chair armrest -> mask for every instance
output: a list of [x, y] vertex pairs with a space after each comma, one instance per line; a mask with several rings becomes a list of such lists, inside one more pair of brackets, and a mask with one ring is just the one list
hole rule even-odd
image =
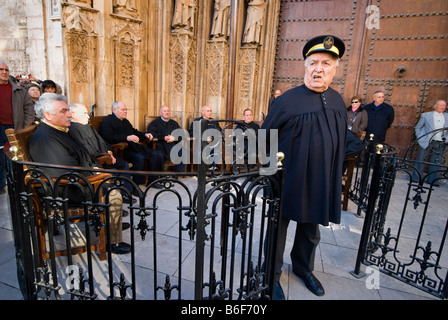
[[102, 153], [100, 154], [95, 155], [95, 156], [97, 159], [100, 166], [101, 167], [103, 167], [104, 164], [112, 164], [112, 159], [109, 153]]
[[126, 142], [118, 142], [120, 143], [113, 144], [111, 145], [114, 156], [118, 157], [123, 158], [123, 150], [124, 150], [128, 147], [128, 143]]

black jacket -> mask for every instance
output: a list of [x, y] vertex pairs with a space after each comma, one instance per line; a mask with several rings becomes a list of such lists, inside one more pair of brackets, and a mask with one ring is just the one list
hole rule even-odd
[[374, 141], [379, 142], [384, 142], [386, 138], [386, 134], [387, 130], [391, 125], [394, 119], [394, 111], [393, 107], [386, 103], [382, 103], [377, 109], [373, 102], [364, 107], [368, 114], [368, 125], [366, 129], [366, 135], [368, 138], [370, 134], [374, 134]]

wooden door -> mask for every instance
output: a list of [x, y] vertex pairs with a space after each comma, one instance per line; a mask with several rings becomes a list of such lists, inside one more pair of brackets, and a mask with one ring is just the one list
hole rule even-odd
[[352, 95], [360, 95], [365, 103], [372, 103], [374, 91], [383, 90], [386, 96], [385, 101], [393, 106], [395, 111], [395, 119], [387, 135], [386, 142], [398, 150], [401, 156], [415, 138], [414, 128], [422, 112], [431, 111], [434, 100], [448, 98], [448, 1], [444, 0], [427, 1], [393, 0], [371, 1], [367, 0], [309, 1], [300, 2], [284, 0], [281, 4], [277, 42], [277, 49], [272, 91], [278, 88], [284, 91], [303, 83], [304, 71], [302, 53], [303, 46], [312, 37], [324, 34], [332, 34], [341, 38], [346, 44], [346, 51], [333, 82], [332, 87], [340, 92], [348, 106]]

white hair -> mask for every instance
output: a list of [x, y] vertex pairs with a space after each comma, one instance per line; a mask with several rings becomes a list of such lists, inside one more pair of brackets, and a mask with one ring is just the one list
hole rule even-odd
[[[334, 55], [330, 54], [330, 56], [331, 56], [335, 59], [336, 63], [336, 66], [339, 66], [339, 58], [334, 57]], [[308, 58], [312, 55], [310, 55], [307, 57], [306, 58], [304, 62], [304, 66], [306, 67], [307, 66]]]
[[36, 116], [41, 120], [45, 120], [44, 114], [47, 112], [51, 114], [55, 114], [55, 107], [53, 102], [56, 101], [62, 101], [66, 103], [67, 103], [67, 100], [65, 96], [59, 94], [53, 93], [43, 93], [36, 102], [34, 106]]

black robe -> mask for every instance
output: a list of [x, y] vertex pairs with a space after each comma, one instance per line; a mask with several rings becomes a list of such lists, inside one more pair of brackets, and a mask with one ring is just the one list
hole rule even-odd
[[[113, 114], [110, 115], [106, 116], [102, 122], [99, 132], [105, 141], [111, 144], [122, 142], [126, 142], [129, 146], [124, 149], [124, 160], [133, 163], [133, 169], [139, 171], [145, 170], [144, 165], [141, 161], [138, 161], [138, 156], [143, 156], [145, 160], [148, 160], [148, 171], [163, 171], [164, 167], [164, 161], [162, 152], [159, 150], [154, 150], [142, 144], [129, 141], [127, 141], [127, 136], [132, 135], [136, 135], [142, 143], [146, 138], [145, 133], [134, 128], [130, 122], [126, 119], [121, 120]], [[137, 178], [137, 183], [141, 185], [143, 177], [141, 176]]]
[[[83, 146], [78, 144], [68, 133], [58, 130], [44, 123], [41, 123], [29, 140], [29, 150], [30, 158], [35, 162], [70, 166], [91, 167], [99, 167], [97, 159], [89, 154], [87, 150]], [[49, 173], [52, 177], [57, 177], [63, 173], [70, 170], [60, 169], [45, 168], [44, 170]], [[89, 175], [91, 173], [82, 173], [85, 175]]]
[[[127, 141], [127, 136], [132, 135], [136, 135], [142, 143], [146, 138], [145, 133], [134, 128], [130, 122], [126, 119], [121, 120], [113, 114], [109, 114], [102, 122], [99, 132], [106, 142], [113, 144], [121, 142], [125, 142], [129, 145], [124, 151], [124, 156], [125, 160], [130, 161], [133, 153], [139, 153], [145, 156], [145, 159], [152, 161], [155, 164], [151, 166], [150, 170], [155, 171], [163, 171], [163, 158], [158, 160], [159, 154], [154, 152], [154, 151], [142, 144], [129, 141]], [[162, 157], [161, 153], [159, 157]]]
[[315, 223], [327, 226], [329, 222], [340, 223], [341, 206], [342, 172], [346, 142], [347, 126], [347, 114], [344, 102], [340, 94], [329, 87], [324, 93], [316, 93], [303, 85], [289, 90], [274, 100], [273, 105], [263, 123], [261, 129], [278, 129], [278, 150], [285, 154], [285, 158], [282, 162], [286, 171], [282, 202], [282, 214], [284, 218], [303, 223]]
[[100, 136], [92, 126], [88, 125], [84, 125], [80, 123], [75, 122], [71, 122], [69, 129], [69, 135], [71, 136], [88, 150], [91, 155], [96, 155], [107, 152], [112, 150], [111, 146]]
[[[112, 148], [91, 125], [84, 125], [80, 123], [75, 122], [71, 122], [69, 129], [69, 135], [80, 144], [82, 144], [90, 154], [94, 156], [112, 151]], [[129, 166], [126, 161], [116, 156], [114, 156], [117, 161], [113, 164], [103, 164], [103, 168], [108, 169], [114, 168], [120, 170], [129, 170]]]
[[172, 148], [177, 142], [168, 143], [164, 140], [165, 136], [171, 135], [173, 131], [180, 128], [179, 124], [175, 120], [169, 119], [168, 121], [164, 121], [161, 117], [154, 120], [148, 125], [147, 132], [152, 134], [154, 138], [158, 138], [157, 145], [158, 149], [162, 151], [165, 159], [166, 160], [170, 159], [170, 152]]

